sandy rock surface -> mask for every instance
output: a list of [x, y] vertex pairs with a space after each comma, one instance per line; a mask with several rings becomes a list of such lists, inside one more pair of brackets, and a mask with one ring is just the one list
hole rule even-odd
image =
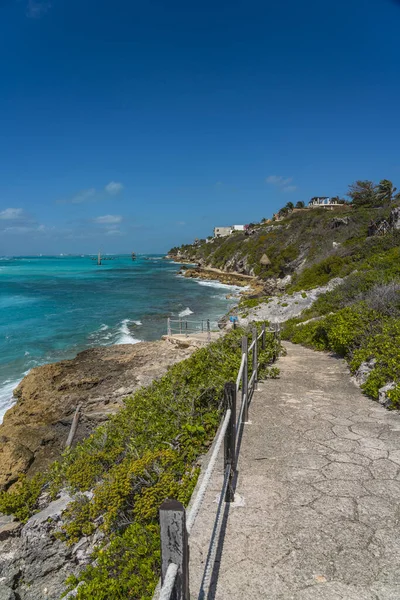
[[169, 366], [192, 355], [194, 347], [183, 348], [161, 341], [88, 349], [77, 355], [74, 359], [46, 365], [33, 369], [22, 381], [14, 392], [18, 402], [6, 413], [0, 429], [0, 488], [7, 488], [16, 481], [20, 473], [34, 474], [46, 468], [63, 450], [69, 432], [76, 407], [82, 403], [80, 420], [74, 442], [78, 441], [88, 436], [98, 424], [104, 421], [122, 406], [124, 398], [164, 374]]

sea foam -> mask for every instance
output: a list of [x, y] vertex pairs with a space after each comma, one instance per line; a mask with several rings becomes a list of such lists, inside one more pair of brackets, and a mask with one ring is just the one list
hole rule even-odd
[[197, 280], [198, 284], [204, 286], [215, 288], [228, 290], [235, 291], [240, 291], [248, 289], [248, 286], [243, 287], [235, 285], [224, 284], [217, 281]]
[[130, 319], [124, 319], [121, 323], [118, 332], [118, 336], [115, 342], [116, 345], [129, 344], [135, 344], [140, 342], [141, 340], [137, 339], [132, 336], [128, 326], [131, 321]]
[[178, 316], [181, 318], [184, 317], [188, 316], [195, 313], [188, 307], [186, 309], [180, 312]]

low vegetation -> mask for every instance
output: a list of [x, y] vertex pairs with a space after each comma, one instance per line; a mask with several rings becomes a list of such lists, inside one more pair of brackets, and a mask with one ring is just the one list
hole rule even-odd
[[[94, 562], [77, 577], [70, 577], [67, 589], [73, 589], [83, 581], [77, 592], [78, 600], [89, 599], [104, 600], [112, 598], [142, 600], [151, 599], [158, 578], [160, 566], [158, 512], [159, 506], [165, 498], [176, 498], [187, 506], [199, 473], [198, 458], [207, 451], [216, 432], [223, 410], [223, 389], [225, 382], [235, 379], [241, 360], [241, 337], [246, 331], [238, 328], [206, 348], [199, 350], [188, 359], [170, 368], [166, 375], [147, 388], [140, 389], [133, 397], [126, 399], [124, 408], [104, 425], [98, 428], [87, 440], [65, 453], [61, 460], [53, 465], [49, 474], [42, 479], [21, 481], [17, 491], [0, 493], [0, 511], [15, 514], [24, 521], [35, 509], [40, 494], [45, 489], [54, 499], [62, 488], [69, 490], [76, 498], [64, 514], [64, 523], [57, 536], [74, 545], [83, 535], [91, 535], [97, 528], [104, 537], [101, 546], [95, 551]], [[260, 377], [277, 376], [277, 368], [269, 366], [277, 349], [272, 334], [268, 334], [266, 350], [260, 352]]]

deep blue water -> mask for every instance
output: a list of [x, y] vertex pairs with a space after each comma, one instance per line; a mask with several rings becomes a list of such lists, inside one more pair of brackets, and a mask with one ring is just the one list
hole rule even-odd
[[129, 256], [116, 257], [99, 266], [89, 257], [69, 257], [34, 257], [0, 258], [0, 421], [6, 409], [12, 404], [12, 390], [25, 374], [34, 366], [75, 356], [77, 352], [90, 347], [158, 339], [166, 330], [168, 316], [178, 317], [180, 313], [192, 311], [191, 319], [210, 319], [214, 322], [226, 312], [233, 303], [225, 297], [234, 287], [211, 282], [202, 282], [177, 276], [179, 265], [156, 256], [140, 256], [133, 262]]

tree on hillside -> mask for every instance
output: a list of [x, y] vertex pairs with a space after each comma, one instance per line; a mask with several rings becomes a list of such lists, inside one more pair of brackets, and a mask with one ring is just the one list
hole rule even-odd
[[294, 204], [291, 202], [287, 202], [286, 206], [285, 207], [288, 211], [292, 211], [294, 207]]
[[289, 210], [286, 205], [285, 207], [282, 207], [278, 212], [278, 216], [281, 217], [286, 217], [289, 212]]
[[400, 194], [396, 194], [397, 189], [390, 180], [383, 179], [379, 183], [377, 187], [376, 196], [379, 201], [380, 205], [389, 205], [396, 199], [400, 199]]
[[304, 208], [305, 208], [305, 203], [302, 201], [298, 201], [295, 206], [295, 208], [299, 209]]
[[377, 197], [376, 188], [373, 182], [368, 180], [359, 180], [349, 186], [349, 190], [347, 195], [351, 198], [352, 203], [355, 207], [364, 206], [375, 206], [377, 202]]

